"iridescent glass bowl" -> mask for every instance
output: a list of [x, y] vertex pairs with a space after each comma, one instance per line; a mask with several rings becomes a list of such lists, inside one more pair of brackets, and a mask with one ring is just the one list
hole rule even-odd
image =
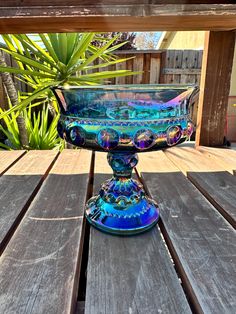
[[85, 213], [87, 220], [94, 226], [103, 231], [115, 234], [124, 235], [140, 233], [149, 229], [157, 223], [159, 216], [158, 204], [146, 194], [141, 184], [132, 178], [132, 170], [136, 165], [138, 161], [137, 153], [158, 150], [176, 145], [186, 140], [192, 135], [193, 125], [189, 118], [189, 108], [192, 96], [198, 88], [191, 85], [132, 85], [116, 86], [108, 85], [95, 87], [81, 86], [66, 88], [60, 87], [53, 89], [61, 109], [61, 113], [58, 128], [59, 135], [73, 145], [91, 150], [108, 152], [107, 159], [114, 172], [113, 177], [102, 184], [99, 194], [91, 198], [86, 204]]

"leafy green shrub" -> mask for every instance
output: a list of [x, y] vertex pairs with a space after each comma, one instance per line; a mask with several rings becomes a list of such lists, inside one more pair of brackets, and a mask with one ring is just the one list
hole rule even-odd
[[[133, 75], [139, 73], [128, 70], [118, 70], [108, 71], [110, 70], [101, 71], [108, 66], [123, 62], [131, 58], [119, 59], [112, 53], [127, 42], [124, 42], [113, 45], [119, 35], [112, 38], [102, 38], [94, 33], [56, 33], [52, 34], [36, 34], [40, 41], [39, 43], [33, 40], [28, 36], [24, 34], [18, 35], [1, 35], [7, 47], [0, 47], [0, 49], [11, 56], [19, 67], [10, 67], [0, 66], [0, 72], [6, 72], [15, 74], [18, 79], [30, 86], [32, 91], [26, 94], [24, 100], [21, 94], [19, 104], [9, 109], [8, 111], [0, 113], [0, 119], [5, 115], [15, 110], [22, 110], [34, 100], [51, 103], [54, 98], [52, 93], [50, 87], [67, 84], [72, 85], [98, 85], [105, 82], [111, 78], [122, 76]], [[102, 41], [103, 45], [100, 47], [95, 46], [93, 42]]]
[[[49, 123], [49, 110], [47, 106], [43, 106], [43, 109], [37, 113], [32, 111], [32, 105], [27, 108], [23, 110], [23, 115], [25, 119], [25, 124], [28, 135], [29, 141], [29, 145], [28, 149], [44, 150], [53, 149], [62, 150], [65, 144], [63, 140], [58, 136], [57, 130], [57, 126], [59, 115], [56, 115]], [[0, 147], [8, 150], [17, 149], [21, 148], [19, 136], [19, 131], [16, 119], [19, 112], [17, 111], [13, 111], [3, 117], [6, 127], [0, 125], [0, 129], [6, 138], [5, 143], [0, 143]], [[0, 107], [0, 114], [4, 112]], [[12, 108], [11, 104], [9, 108]]]

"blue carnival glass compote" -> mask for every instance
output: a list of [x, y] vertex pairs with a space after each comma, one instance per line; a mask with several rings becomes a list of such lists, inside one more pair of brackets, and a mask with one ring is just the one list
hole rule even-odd
[[89, 149], [108, 152], [108, 161], [114, 172], [113, 177], [102, 184], [99, 194], [93, 197], [87, 202], [85, 214], [88, 221], [97, 228], [110, 233], [123, 235], [139, 233], [149, 229], [157, 223], [159, 215], [158, 206], [155, 201], [146, 195], [142, 185], [132, 178], [132, 170], [136, 165], [138, 161], [137, 153], [163, 149], [185, 141], [192, 134], [193, 126], [189, 118], [189, 108], [192, 96], [196, 90], [196, 86], [184, 85], [130, 85], [118, 86], [106, 85], [108, 86], [90, 87], [86, 86], [65, 88], [61, 87], [53, 89], [60, 106], [61, 114], [58, 126], [59, 135], [70, 143], [76, 146]]

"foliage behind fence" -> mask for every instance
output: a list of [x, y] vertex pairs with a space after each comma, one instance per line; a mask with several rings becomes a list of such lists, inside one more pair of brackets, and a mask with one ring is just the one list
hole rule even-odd
[[[128, 50], [126, 51], [120, 51], [116, 52], [116, 55], [121, 58], [134, 56], [135, 58], [121, 64], [112, 65], [107, 68], [103, 68], [103, 70], [125, 69], [129, 69], [133, 71], [143, 71], [143, 73], [135, 76], [119, 77], [110, 81], [109, 84], [148, 84], [167, 83], [171, 84], [190, 83], [199, 84], [200, 80], [200, 76], [202, 55], [202, 51], [194, 50], [152, 50], [136, 51]], [[4, 108], [4, 89], [0, 80], [0, 106]], [[17, 80], [15, 80], [17, 87], [24, 91], [28, 90], [27, 86]], [[6, 54], [6, 61], [11, 67], [14, 63], [10, 56]]]
[[126, 63], [108, 67], [106, 70], [116, 69], [129, 69], [135, 71], [143, 71], [143, 73], [139, 75], [127, 77], [119, 77], [109, 82], [112, 84], [146, 84], [167, 83], [172, 84], [189, 83], [200, 84], [200, 77], [202, 57], [202, 51], [196, 50], [156, 50], [134, 51], [129, 50], [125, 51], [116, 52], [116, 55], [121, 58], [134, 56], [135, 58], [127, 61]]

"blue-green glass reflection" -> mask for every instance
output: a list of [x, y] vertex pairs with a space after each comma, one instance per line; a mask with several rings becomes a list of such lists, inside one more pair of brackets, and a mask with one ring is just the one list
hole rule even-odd
[[61, 87], [55, 88], [54, 92], [61, 108], [61, 114], [58, 126], [59, 135], [71, 143], [77, 146], [95, 150], [108, 152], [108, 160], [114, 172], [113, 178], [103, 184], [99, 194], [87, 202], [86, 209], [86, 217], [93, 225], [101, 230], [117, 234], [133, 234], [142, 232], [148, 229], [156, 223], [159, 215], [156, 203], [148, 198], [140, 184], [131, 178], [132, 169], [137, 162], [137, 152], [156, 150], [175, 145], [182, 142], [191, 136], [193, 130], [193, 126], [189, 118], [189, 109], [192, 97], [197, 91], [196, 86], [180, 85], [133, 85], [115, 86], [88, 87], [86, 86], [65, 88]]

